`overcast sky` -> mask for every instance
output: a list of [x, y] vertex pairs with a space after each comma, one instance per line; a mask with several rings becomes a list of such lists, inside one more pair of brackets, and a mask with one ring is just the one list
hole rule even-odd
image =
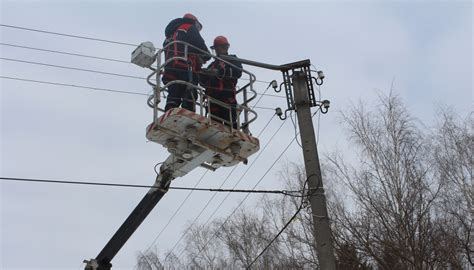
[[[321, 89], [322, 98], [332, 101], [329, 113], [321, 117], [318, 146], [322, 153], [347, 144], [339, 113], [360, 100], [370, 103], [376, 99], [379, 92], [387, 94], [392, 84], [414, 117], [430, 126], [436, 121], [436, 106], [453, 106], [461, 116], [472, 111], [472, 9], [472, 1], [438, 1], [399, 2], [393, 1], [300, 2], [240, 1], [227, 2], [97, 1], [1, 1], [1, 24], [137, 44], [151, 40], [158, 48], [163, 40], [164, 28], [169, 21], [188, 12], [194, 13], [203, 24], [202, 35], [209, 46], [216, 35], [226, 35], [231, 43], [230, 52], [244, 58], [274, 64], [281, 64], [306, 59], [325, 72], [326, 80]], [[163, 146], [145, 141], [145, 127], [152, 121], [152, 111], [146, 104], [147, 97], [1, 79], [1, 143], [0, 176], [150, 185], [156, 179], [152, 166], [168, 157]], [[81, 260], [94, 258], [148, 190], [136, 188], [81, 186], [1, 181], [0, 185], [1, 197], [0, 241], [0, 268], [5, 269], [81, 269]], [[50, 53], [7, 46], [11, 44], [129, 61], [130, 53], [135, 47], [20, 30], [2, 26], [0, 51], [3, 58], [67, 66], [144, 77], [150, 72], [131, 64]], [[114, 269], [131, 269], [135, 264], [136, 253], [153, 245], [161, 252], [171, 249], [189, 224], [201, 210], [212, 194], [194, 192], [163, 235], [154, 240], [189, 192], [171, 190], [113, 260]], [[1, 59], [1, 76], [146, 93], [152, 89], [143, 80], [41, 66]], [[231, 188], [255, 161], [237, 188], [250, 188], [260, 179], [294, 136], [294, 128], [288, 120], [259, 159], [251, 158], [249, 165], [239, 165], [223, 187]], [[279, 189], [278, 171], [287, 161], [301, 161], [301, 149], [293, 143], [283, 157], [261, 182], [259, 189]], [[256, 84], [257, 92], [263, 92], [272, 79], [281, 80], [281, 73], [250, 67], [246, 67], [262, 81]], [[205, 175], [199, 187], [218, 187], [232, 170], [225, 168]], [[204, 173], [204, 169], [199, 169], [176, 181], [171, 185], [193, 187]], [[226, 217], [244, 196], [232, 194], [217, 212], [217, 217]], [[258, 121], [250, 128], [256, 135], [272, 117], [272, 110], [260, 109]], [[270, 108], [286, 106], [285, 99], [265, 96], [258, 106]], [[260, 138], [263, 147], [282, 123], [274, 118]], [[219, 193], [198, 221], [205, 222], [225, 195]], [[324, 179], [326, 186], [331, 186], [330, 180]], [[252, 206], [252, 199], [245, 206]]]

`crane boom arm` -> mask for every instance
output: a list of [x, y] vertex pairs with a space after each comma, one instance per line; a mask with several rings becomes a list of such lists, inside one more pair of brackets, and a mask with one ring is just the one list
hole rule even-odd
[[95, 259], [91, 259], [90, 261], [83, 261], [86, 263], [85, 270], [110, 270], [112, 266], [111, 261], [130, 237], [136, 230], [168, 190], [169, 184], [172, 178], [172, 173], [164, 172], [157, 177], [156, 188], [155, 186], [151, 188], [117, 231], [112, 237]]

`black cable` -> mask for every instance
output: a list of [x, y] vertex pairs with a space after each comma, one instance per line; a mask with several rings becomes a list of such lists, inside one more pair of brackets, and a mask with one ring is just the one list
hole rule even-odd
[[70, 37], [74, 38], [90, 40], [95, 41], [110, 43], [122, 45], [132, 46], [136, 47], [138, 45], [124, 42], [121, 42], [103, 39], [88, 37], [84, 36], [74, 35], [62, 33], [55, 32], [42, 30], [29, 28], [16, 26], [4, 24], [0, 24], [0, 26], [10, 28], [28, 31], [38, 32], [43, 33], [55, 35]]
[[[252, 265], [260, 258], [273, 243], [283, 232], [296, 217], [299, 214], [303, 207], [305, 197], [303, 196], [301, 200], [301, 202], [297, 210], [293, 216], [292, 216], [278, 233], [265, 247], [255, 258], [246, 268], [247, 269], [251, 269]], [[305, 189], [306, 185], [308, 182], [309, 177], [308, 177], [303, 185], [302, 195], [303, 194], [305, 194]]]
[[[136, 47], [139, 45], [129, 43], [110, 40], [95, 38], [83, 36], [67, 34], [55, 32], [36, 29], [11, 25], [4, 24], [0, 24], [0, 26], [9, 28], [36, 32], [50, 34], [63, 36], [82, 39], [90, 40], [95, 41], [110, 43], [122, 45], [132, 46]], [[2, 45], [5, 44], [5, 45], [10, 46], [21, 47], [21, 46], [2, 43]], [[269, 83], [271, 82], [256, 80], [256, 82]], [[125, 62], [126, 61], [107, 59], [108, 60], [123, 62]], [[97, 58], [100, 59], [99, 57], [94, 57], [82, 55], [85, 57]], [[50, 50], [46, 50], [33, 48], [39, 50], [48, 51]], [[69, 54], [74, 55], [76, 54], [67, 53], [63, 54]], [[63, 53], [64, 52], [57, 52], [59, 53]], [[34, 49], [30, 47], [29, 49]]]
[[[264, 91], [257, 101], [256, 104], [258, 104], [261, 100], [262, 99], [264, 94], [266, 94], [266, 93], [270, 87], [271, 85], [271, 81], [268, 86]], [[255, 108], [255, 106], [252, 107]]]
[[[199, 252], [198, 254], [203, 251], [208, 244], [209, 244], [210, 240], [217, 236], [217, 234], [229, 220], [231, 216], [235, 213], [246, 200], [248, 198], [248, 194], [247, 194], [234, 209], [231, 213], [221, 225], [203, 246], [203, 247]], [[291, 145], [295, 140], [295, 138], [293, 138], [293, 139], [280, 154], [275, 160], [271, 166], [269, 167], [265, 173], [254, 186], [252, 189], [255, 189], [258, 185], [264, 178], [283, 155], [289, 148]]]
[[[207, 201], [205, 205], [201, 210], [199, 214], [195, 217], [193, 221], [188, 227], [190, 228], [194, 225], [205, 210], [210, 204], [213, 200], [216, 197], [217, 193], [214, 193], [212, 197]], [[165, 258], [166, 261], [166, 259], [173, 251], [178, 245], [184, 237], [186, 233], [186, 232], [181, 235], [181, 236], [176, 242]], [[236, 170], [237, 166], [235, 166], [229, 173], [225, 179], [220, 186], [221, 187], [226, 183], [234, 171]], [[273, 119], [275, 115], [273, 115], [264, 127], [259, 133], [257, 136], [258, 138], [263, 133]], [[252, 162], [249, 167], [251, 167], [255, 164], [266, 147], [263, 148]], [[279, 130], [279, 128], [273, 135], [267, 144], [268, 145]], [[242, 180], [243, 175], [239, 180], [238, 183]], [[236, 186], [235, 184], [233, 188], [237, 187]], [[246, 170], [248, 171], [249, 168]]]
[[[44, 183], [67, 184], [81, 185], [104, 186], [122, 187], [141, 188], [148, 188], [159, 187], [147, 185], [125, 184], [98, 182], [72, 181], [42, 179], [22, 178], [4, 177], [0, 177], [0, 180], [5, 181], [10, 181], [33, 182]], [[248, 193], [262, 193], [281, 194], [291, 196], [290, 194], [298, 191], [274, 190], [251, 190], [239, 189], [203, 188], [176, 187], [169, 187], [169, 189], [180, 190], [204, 191], [215, 192], [225, 192]]]
[[[11, 61], [33, 64], [66, 69], [76, 70], [103, 74], [110, 75], [133, 78], [142, 79], [147, 79], [143, 77], [131, 76], [122, 74], [110, 73], [101, 71], [84, 69], [72, 67], [53, 65], [44, 63], [34, 62], [16, 59], [4, 58], [0, 59]], [[121, 62], [126, 63], [130, 63], [125, 61], [107, 58], [98, 57], [78, 54], [65, 52], [56, 51], [30, 47], [10, 44], [4, 43], [0, 43], [0, 45], [22, 48], [51, 52], [71, 55], [92, 58], [113, 61]], [[29, 30], [47, 33], [53, 33], [51, 32], [45, 31], [25, 28], [7, 25], [0, 24], [0, 26], [16, 28], [25, 30]], [[264, 95], [282, 98], [285, 98], [280, 96], [275, 95], [263, 94]], [[259, 80], [255, 80], [255, 82], [270, 83], [268, 82]], [[177, 69], [168, 67], [168, 69], [173, 70], [179, 70]], [[251, 80], [244, 78], [239, 78], [242, 80]], [[232, 89], [224, 89], [230, 91], [235, 91]], [[58, 32], [53, 34], [59, 34]], [[97, 40], [96, 38], [91, 40]], [[75, 37], [80, 37], [78, 36], [72, 36]], [[71, 36], [70, 34], [66, 36]], [[91, 39], [90, 37], [86, 39]], [[102, 39], [98, 41], [103, 41]]]
[[95, 56], [74, 53], [62, 51], [52, 50], [39, 48], [26, 46], [13, 44], [7, 43], [1, 43], [0, 41], [0, 45], [18, 48], [34, 50], [46, 52], [61, 54], [75, 56], [87, 58], [102, 60], [117, 62], [129, 64], [134, 64], [129, 61], [126, 61], [117, 59], [107, 58]]
[[[178, 208], [169, 220], [165, 226], [154, 240], [147, 249], [148, 250], [150, 249], [152, 245], [156, 242], [159, 237], [169, 224], [187, 200], [191, 194], [193, 192], [191, 191], [186, 197]], [[272, 116], [266, 124], [258, 134], [257, 137], [261, 137], [260, 136], [266, 129], [274, 117], [275, 115], [274, 113]], [[222, 183], [220, 187], [221, 187], [226, 183], [230, 176], [235, 170], [237, 167], [236, 165], [230, 172]], [[261, 100], [261, 96], [257, 101], [253, 107], [254, 108], [269, 109], [273, 110], [274, 109], [261, 107], [256, 106]], [[202, 213], [207, 206], [213, 199], [214, 199], [216, 192], [209, 200], [208, 202], [201, 212]], [[184, 236], [185, 235], [182, 235], [173, 248], [174, 249]], [[204, 176], [207, 172], [208, 171], [206, 171], [198, 182], [195, 186], [197, 186], [201, 181]], [[257, 156], [257, 158], [253, 160], [251, 165], [250, 166], [259, 158]], [[200, 218], [200, 213], [195, 220], [195, 222], [199, 216]], [[294, 196], [299, 196], [297, 195], [291, 195]], [[266, 90], [264, 93], [265, 94]], [[169, 254], [171, 253], [170, 251]]]
[[[248, 166], [245, 172], [240, 176], [238, 181], [236, 182], [232, 188], [233, 189], [235, 189], [238, 184], [242, 181], [245, 175], [246, 175], [256, 162], [255, 161], [258, 160], [262, 153], [266, 150], [268, 146], [281, 129], [285, 123], [285, 121], [283, 121], [279, 127], [265, 145], [259, 152], [255, 159], [253, 163]], [[213, 213], [209, 216], [204, 225], [205, 226], [209, 223], [212, 218], [222, 206], [225, 201], [227, 200], [230, 195], [230, 193], [228, 193], [221, 201], [218, 206], [214, 209]], [[182, 254], [183, 250], [178, 256], [179, 258]]]
[[0, 60], [3, 60], [17, 62], [38, 65], [51, 67], [65, 69], [81, 71], [108, 75], [131, 78], [143, 80], [144, 79], [146, 79], [146, 77], [133, 76], [124, 74], [120, 74], [107, 72], [95, 70], [66, 66], [49, 64], [45, 63], [31, 61], [27, 61], [25, 60], [8, 58], [0, 57]]
[[92, 90], [97, 91], [111, 92], [125, 94], [139, 95], [144, 96], [148, 96], [148, 94], [134, 92], [121, 90], [110, 89], [106, 88], [102, 88], [86, 86], [77, 85], [61, 83], [46, 81], [34, 80], [22, 78], [15, 77], [3, 76], [0, 75], [0, 78], [5, 79], [15, 80], [28, 82], [46, 84], [61, 86], [65, 86], [79, 88]]
[[[167, 223], [160, 231], [149, 246], [145, 251], [145, 253], [150, 249], [159, 238], [165, 230], [169, 225], [174, 218], [185, 203], [189, 198], [194, 191], [195, 190], [191, 190], [187, 195], [183, 201], [181, 202], [180, 206], [176, 209], [174, 213], [169, 219]], [[202, 175], [196, 184], [195, 184], [193, 188], [196, 188], [201, 182], [204, 178], [204, 177], [208, 172], [208, 170], [206, 170]]]
[[[211, 239], [215, 237], [216, 236], [218, 231], [220, 231], [230, 218], [246, 200], [247, 199], [249, 194], [247, 194], [243, 199], [231, 213], [216, 231], [208, 240], [204, 245], [202, 249], [201, 250], [200, 249], [198, 255], [207, 246]], [[295, 141], [297, 136], [295, 136], [286, 147], [273, 163], [270, 167], [265, 173], [253, 187], [253, 189], [255, 189], [277, 162], [289, 148], [294, 141]], [[309, 179], [309, 175], [307, 179]], [[304, 197], [304, 194], [303, 196], [300, 197]], [[314, 113], [313, 116], [314, 118]], [[299, 196], [294, 196], [297, 197]]]
[[[28, 79], [15, 77], [4, 76], [0, 76], [0, 78], [16, 80], [32, 82], [48, 84], [64, 86], [69, 86], [73, 87], [104, 91], [124, 93], [131, 94], [136, 94], [150, 96], [147, 94], [143, 94], [134, 92], [118, 90], [115, 90], [100, 88], [84, 86], [80, 86], [60, 83], [51, 82], [35, 80]], [[145, 78], [132, 76], [113, 73], [109, 73], [100, 71], [82, 69], [70, 67], [53, 65], [40, 63], [36, 62], [32, 62], [20, 60], [16, 60], [3, 58], [0, 58], [6, 60], [22, 62], [32, 64], [37, 64], [54, 67], [59, 68], [63, 68], [91, 72], [118, 76], [125, 77], [129, 77], [143, 79], [147, 79]], [[269, 94], [263, 94], [257, 93], [257, 95], [267, 96], [272, 97], [285, 98], [285, 97]], [[230, 89], [222, 89], [228, 91], [235, 91]], [[264, 108], [268, 109], [275, 110], [273, 108]]]
[[[15, 77], [3, 76], [0, 75], [0, 78], [5, 79], [15, 80], [28, 82], [46, 84], [54, 85], [59, 86], [63, 86], [79, 88], [92, 90], [99, 91], [111, 92], [123, 94], [128, 94], [144, 96], [150, 96], [147, 94], [134, 92], [121, 90], [117, 90], [105, 88], [100, 88], [88, 86], [75, 85], [71, 84], [67, 84], [54, 82], [46, 81], [33, 80], [29, 79]], [[255, 108], [274, 111], [274, 109], [273, 108], [258, 106], [254, 106], [254, 109]]]
[[160, 162], [156, 163], [154, 167], [154, 172], [157, 174], [155, 175], [159, 175], [159, 172], [157, 170], [158, 165], [161, 165], [165, 162]]
[[[100, 57], [82, 54], [73, 53], [69, 52], [53, 50], [39, 48], [27, 46], [11, 44], [7, 43], [0, 43], [0, 45], [13, 47], [27, 49], [35, 50], [53, 53], [62, 54], [81, 57], [96, 59], [103, 60], [118, 62], [129, 64], [134, 64], [129, 61], [127, 61], [116, 59]], [[255, 80], [255, 82], [263, 83], [267, 84], [272, 82], [270, 82], [261, 80]], [[230, 77], [233, 78], [248, 81], [250, 81], [250, 79], [244, 78]], [[172, 70], [181, 70], [175, 68], [167, 67], [167, 69]]]

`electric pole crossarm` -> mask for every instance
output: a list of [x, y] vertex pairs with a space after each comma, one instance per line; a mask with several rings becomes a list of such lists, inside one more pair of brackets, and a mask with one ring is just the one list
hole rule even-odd
[[293, 79], [295, 102], [304, 158], [306, 173], [308, 181], [311, 208], [312, 210], [314, 235], [316, 242], [316, 247], [319, 264], [321, 269], [328, 270], [336, 270], [334, 250], [333, 252], [333, 244], [326, 203], [326, 199], [324, 192], [319, 160], [310, 108], [311, 104], [310, 98], [308, 94], [307, 75], [304, 71], [295, 71], [293, 75]]
[[85, 261], [87, 265], [86, 264], [85, 270], [110, 270], [112, 266], [110, 262], [124, 245], [129, 238], [136, 230], [156, 205], [168, 191], [168, 185], [172, 178], [171, 174], [165, 173], [158, 176], [162, 179], [160, 183], [166, 183], [163, 188], [159, 187], [159, 186], [151, 188], [117, 231], [94, 260], [89, 261]]
[[264, 63], [259, 62], [251, 60], [239, 58], [232, 56], [218, 56], [225, 60], [230, 61], [237, 61], [243, 64], [249, 65], [266, 69], [276, 70], [281, 71], [285, 71], [298, 68], [305, 67], [309, 67], [310, 65], [310, 60], [308, 59], [282, 65], [275, 65]]

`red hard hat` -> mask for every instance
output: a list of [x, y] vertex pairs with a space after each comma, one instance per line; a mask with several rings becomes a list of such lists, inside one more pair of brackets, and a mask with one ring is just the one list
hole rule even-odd
[[218, 36], [214, 39], [213, 46], [210, 47], [213, 49], [218, 46], [226, 45], [230, 45], [226, 37], [224, 36]]
[[202, 29], [202, 25], [197, 18], [197, 17], [190, 13], [186, 13], [183, 17], [184, 18], [190, 19], [194, 21], [195, 21], [196, 25], [197, 23], [198, 30], [201, 30]]

